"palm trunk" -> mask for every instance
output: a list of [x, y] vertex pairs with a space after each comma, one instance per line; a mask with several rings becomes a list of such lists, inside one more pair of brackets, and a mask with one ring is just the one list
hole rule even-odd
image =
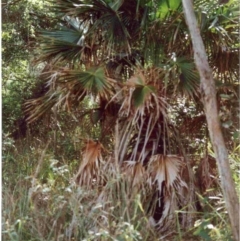
[[235, 240], [238, 241], [239, 239], [239, 203], [231, 173], [227, 150], [224, 141], [220, 125], [217, 108], [216, 93], [215, 84], [213, 78], [212, 72], [208, 62], [206, 53], [204, 45], [201, 37], [200, 32], [194, 12], [193, 7], [192, 0], [182, 0], [185, 17], [189, 30], [192, 40], [193, 45], [195, 62], [200, 75], [201, 81], [201, 86], [202, 98], [203, 102], [209, 131], [211, 140], [216, 157], [221, 180], [221, 184], [227, 209], [229, 216], [233, 234]]

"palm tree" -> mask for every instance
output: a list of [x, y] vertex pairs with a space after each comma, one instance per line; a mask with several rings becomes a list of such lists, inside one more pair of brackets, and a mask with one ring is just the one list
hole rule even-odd
[[[205, 118], [199, 118], [199, 113], [203, 112], [199, 84], [199, 76], [193, 61], [193, 51], [180, 0], [176, 1], [167, 1], [133, 0], [129, 1], [91, 0], [59, 0], [53, 5], [53, 9], [59, 16], [59, 25], [56, 30], [42, 31], [39, 37], [39, 53], [35, 63], [46, 63], [49, 67], [45, 79], [48, 89], [46, 95], [30, 100], [25, 104], [29, 123], [33, 122], [54, 107], [63, 108], [70, 111], [90, 95], [97, 107], [85, 113], [90, 115], [91, 123], [100, 125], [101, 131], [98, 141], [87, 140], [82, 160], [76, 179], [79, 184], [91, 188], [93, 178], [101, 188], [101, 197], [108, 180], [107, 170], [120, 170], [132, 183], [131, 188], [140, 192], [147, 187], [152, 206], [146, 208], [153, 224], [163, 230], [173, 222], [174, 210], [184, 208], [188, 210], [195, 209], [194, 198], [194, 177], [186, 150], [190, 146], [194, 147], [189, 154], [193, 154], [197, 147], [192, 142], [196, 138], [195, 133], [200, 135], [200, 138], [207, 138], [205, 134]], [[238, 36], [234, 34], [237, 30], [236, 1], [226, 6], [213, 2], [195, 0], [197, 18], [201, 26], [201, 32], [206, 45], [210, 63], [214, 71], [215, 79], [221, 83], [219, 94], [229, 84], [234, 87], [238, 68], [237, 45]], [[107, 137], [113, 141], [112, 149], [107, 151], [104, 163], [102, 155]], [[182, 226], [189, 226], [192, 218], [187, 215], [182, 218]], [[201, 120], [197, 131], [189, 134], [195, 120]], [[183, 109], [191, 112], [190, 122], [184, 116]], [[180, 122], [188, 128], [181, 129]], [[149, 199], [144, 198], [142, 202], [149, 203]], [[220, 64], [218, 58], [223, 60]]]

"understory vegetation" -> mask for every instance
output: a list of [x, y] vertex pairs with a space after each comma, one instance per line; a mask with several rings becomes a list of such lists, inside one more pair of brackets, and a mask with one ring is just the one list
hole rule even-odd
[[[182, 207], [175, 210], [171, 217], [172, 224], [160, 232], [153, 228], [147, 211], [154, 207], [152, 200], [153, 190], [140, 179], [142, 174], [138, 173], [132, 176], [128, 176], [132, 170], [121, 172], [114, 163], [104, 169], [102, 174], [107, 180], [107, 184], [103, 187], [93, 184], [90, 189], [79, 186], [74, 180], [76, 174], [79, 167], [79, 160], [81, 145], [69, 137], [68, 142], [64, 139], [58, 141], [58, 148], [62, 150], [60, 155], [54, 154], [54, 146], [50, 135], [46, 140], [33, 138], [29, 141], [24, 139], [19, 142], [15, 142], [8, 138], [4, 139], [3, 148], [3, 190], [2, 236], [3, 240], [225, 240], [231, 240], [231, 232], [226, 211], [224, 205], [224, 200], [219, 185], [213, 184], [218, 182], [217, 178], [216, 169], [208, 169], [209, 173], [204, 172], [195, 187], [197, 203], [186, 203]], [[235, 181], [238, 189], [240, 191], [239, 168], [239, 149], [232, 150], [230, 159]], [[189, 210], [190, 204], [198, 207]], [[195, 173], [200, 173], [200, 165]], [[72, 154], [69, 159], [69, 149]], [[200, 189], [205, 187], [205, 191]], [[188, 223], [186, 227], [181, 228]]]
[[[63, 241], [67, 240], [102, 241], [136, 241], [140, 240], [189, 241], [193, 240], [220, 241], [234, 241], [222, 191], [217, 164], [210, 140], [202, 101], [199, 75], [194, 64], [192, 44], [184, 18], [181, 1], [161, 0], [157, 1], [147, 0], [114, 1], [108, 0], [75, 0], [41, 1], [29, 0], [11, 1], [5, 0], [2, 4], [2, 78], [3, 113], [2, 156], [2, 239], [6, 241]], [[240, 183], [239, 100], [239, 9], [237, 1], [231, 0], [223, 4], [217, 1], [193, 0], [195, 11], [216, 84], [219, 116], [226, 145], [228, 149], [232, 175], [239, 197]]]

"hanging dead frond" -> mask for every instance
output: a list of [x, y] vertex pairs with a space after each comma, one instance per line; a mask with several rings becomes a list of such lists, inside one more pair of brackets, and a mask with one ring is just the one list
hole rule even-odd
[[[163, 155], [156, 155], [152, 156], [148, 164], [147, 172], [148, 174], [148, 183], [152, 188], [156, 188], [157, 196], [158, 200], [153, 214], [154, 219], [161, 230], [164, 230], [164, 228], [169, 227], [169, 223], [175, 222], [175, 216], [174, 212], [178, 209], [178, 207], [185, 204], [184, 202], [186, 189], [188, 188], [184, 180], [182, 180], [181, 173], [182, 169], [184, 166], [183, 160], [180, 156], [170, 155], [165, 156]], [[160, 212], [158, 216], [156, 216], [157, 209]]]
[[142, 188], [144, 188], [147, 178], [147, 174], [145, 169], [141, 163], [133, 161], [128, 161], [124, 162], [123, 168], [122, 168], [126, 178], [131, 184], [132, 188], [136, 187], [137, 189]]
[[103, 147], [101, 143], [97, 141], [89, 140], [87, 140], [83, 151], [83, 156], [78, 172], [75, 177], [76, 182], [81, 186], [92, 187], [92, 185], [97, 184], [95, 185], [101, 184], [102, 178], [101, 168], [100, 167], [103, 160], [102, 159], [102, 153]]
[[177, 188], [178, 185], [187, 185], [181, 180], [180, 175], [182, 167], [183, 169], [184, 164], [182, 158], [178, 156], [172, 155], [167, 155], [165, 156], [160, 154], [158, 155], [152, 156], [149, 162], [148, 167], [148, 171], [149, 177], [148, 181], [150, 185], [157, 184], [159, 192], [163, 191], [162, 190], [162, 184], [164, 181], [167, 190], [171, 192], [171, 188]]

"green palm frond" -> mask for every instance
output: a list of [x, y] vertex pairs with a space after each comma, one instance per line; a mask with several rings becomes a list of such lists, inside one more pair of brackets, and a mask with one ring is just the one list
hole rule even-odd
[[149, 97], [152, 93], [156, 93], [156, 90], [154, 86], [150, 85], [138, 85], [133, 92], [132, 97], [133, 103], [135, 107], [139, 107], [144, 104], [144, 103]]
[[74, 83], [78, 82], [82, 89], [83, 90], [90, 94], [96, 95], [100, 94], [99, 95], [108, 99], [112, 92], [112, 85], [114, 82], [114, 80], [107, 78], [105, 75], [104, 69], [101, 67], [91, 67], [85, 71], [79, 70], [63, 70], [60, 77], [60, 81], [67, 83], [71, 83], [73, 81]]
[[70, 112], [72, 106], [82, 101], [87, 94], [100, 97], [108, 100], [114, 90], [113, 89], [114, 80], [107, 78], [102, 67], [96, 68], [93, 67], [85, 71], [81, 70], [75, 70], [63, 68], [57, 72], [52, 74], [47, 83], [50, 88], [48, 92], [43, 96], [36, 99], [28, 100], [25, 104], [25, 111], [28, 117], [27, 119], [29, 123], [33, 122], [39, 118], [47, 112], [50, 111], [53, 106], [61, 107], [62, 106]]
[[66, 16], [74, 17], [78, 17], [84, 23], [88, 22], [88, 28], [85, 28], [87, 38], [88, 37], [95, 38], [96, 35], [101, 35], [101, 38], [105, 40], [102, 44], [104, 44], [106, 48], [110, 50], [114, 45], [119, 46], [126, 49], [126, 50], [130, 51], [130, 47], [129, 42], [130, 36], [126, 26], [131, 22], [122, 12], [124, 11], [119, 11], [121, 4], [118, 5], [114, 4], [110, 4], [106, 1], [98, 0], [90, 0], [86, 1], [82, 0], [76, 1], [71, 0], [66, 2], [67, 1], [59, 0], [55, 10], [66, 14]]
[[43, 31], [40, 33], [42, 37], [51, 39], [52, 41], [57, 40], [62, 41], [68, 43], [76, 44], [79, 42], [83, 35], [83, 31], [78, 30], [74, 30], [67, 28], [62, 28], [64, 29], [53, 31]]
[[177, 67], [178, 67], [180, 72], [178, 85], [177, 86], [178, 92], [182, 93], [183, 95], [191, 97], [200, 95], [199, 94], [199, 88], [200, 80], [199, 75], [196, 69], [193, 61], [189, 61], [184, 58], [177, 58], [176, 63]]
[[82, 38], [82, 33], [77, 31], [71, 30], [67, 29], [69, 30], [60, 30], [52, 32], [42, 32], [42, 33], [39, 38], [42, 51], [42, 55], [39, 59], [42, 61], [48, 61], [52, 59], [57, 60], [64, 60], [73, 61], [77, 60], [79, 61], [85, 58], [86, 56], [89, 60], [92, 55], [92, 49], [81, 42]]
[[161, 112], [165, 117], [166, 115], [165, 109], [166, 111], [167, 104], [164, 99], [162, 80], [158, 80], [161, 76], [158, 69], [150, 69], [146, 70], [142, 69], [137, 69], [135, 75], [132, 76], [125, 84], [124, 90], [125, 90], [127, 86], [128, 92], [124, 91], [126, 95], [123, 103], [121, 109], [123, 111], [128, 115], [130, 114], [130, 110], [133, 111], [132, 107], [135, 107], [135, 115], [144, 115], [150, 113], [151, 109], [155, 108], [156, 117], [158, 118]]

